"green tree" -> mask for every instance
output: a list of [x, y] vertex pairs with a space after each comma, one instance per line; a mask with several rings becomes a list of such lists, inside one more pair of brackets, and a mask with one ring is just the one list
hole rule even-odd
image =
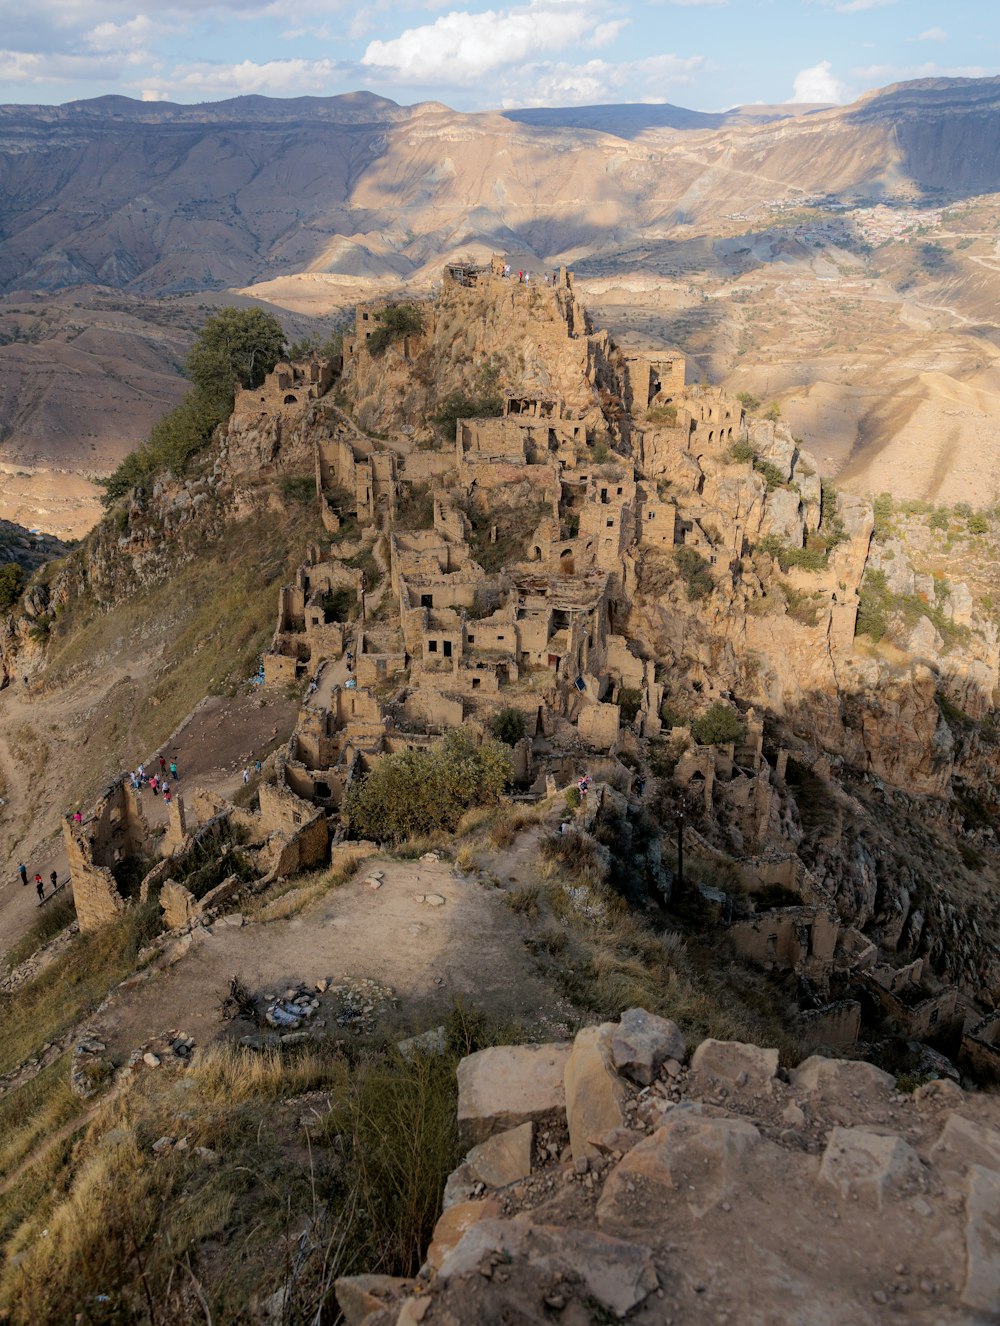
[[24, 572], [21, 566], [15, 562], [9, 562], [0, 567], [0, 612], [6, 612], [15, 604], [20, 595], [24, 581]]
[[284, 333], [276, 317], [261, 310], [227, 308], [207, 319], [185, 359], [185, 370], [194, 385], [182, 402], [153, 426], [148, 440], [126, 456], [115, 472], [104, 481], [103, 504], [108, 507], [158, 471], [168, 467], [175, 475], [183, 473], [189, 460], [208, 444], [216, 427], [231, 414], [237, 386], [258, 387], [284, 352]]
[[464, 812], [472, 806], [497, 803], [513, 772], [508, 747], [492, 739], [477, 743], [470, 733], [460, 728], [427, 749], [409, 749], [381, 757], [370, 772], [349, 787], [342, 806], [352, 832], [359, 837], [392, 842], [440, 830], [453, 831]]
[[194, 384], [210, 397], [220, 395], [231, 402], [236, 387], [258, 388], [285, 352], [285, 334], [277, 317], [260, 309], [224, 308], [208, 319], [201, 329], [185, 360], [185, 372]]
[[490, 724], [490, 731], [494, 738], [509, 747], [515, 746], [525, 735], [525, 729], [524, 716], [521, 710], [511, 707], [506, 707], [498, 712]]
[[698, 717], [691, 725], [692, 736], [700, 745], [721, 745], [741, 740], [744, 733], [744, 725], [738, 714], [722, 701], [716, 701], [706, 712]]
[[379, 316], [379, 326], [367, 339], [365, 343], [370, 354], [375, 357], [380, 357], [390, 345], [409, 336], [415, 336], [422, 330], [423, 322], [420, 310], [414, 304], [397, 304], [386, 307]]
[[682, 546], [675, 551], [675, 561], [681, 576], [685, 582], [688, 600], [695, 601], [708, 597], [714, 589], [714, 583], [710, 571], [710, 564], [696, 549]]

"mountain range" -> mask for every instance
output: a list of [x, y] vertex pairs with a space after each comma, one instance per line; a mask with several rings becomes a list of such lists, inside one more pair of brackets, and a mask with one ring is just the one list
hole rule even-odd
[[[48, 302], [79, 304], [81, 325], [112, 291], [135, 323], [132, 301], [237, 291], [309, 318], [324, 318], [377, 291], [430, 288], [448, 258], [507, 252], [519, 266], [573, 265], [591, 303], [618, 338], [636, 334], [681, 345], [704, 374], [735, 383], [755, 360], [741, 328], [746, 302], [784, 300], [796, 281], [850, 284], [874, 278], [865, 306], [891, 309], [894, 327], [884, 337], [862, 328], [865, 353], [880, 358], [859, 403], [855, 381], [788, 340], [768, 342], [782, 369], [746, 384], [778, 396], [795, 423], [825, 425], [805, 395], [820, 379], [832, 387], [843, 421], [817, 447], [839, 467], [896, 438], [879, 423], [887, 399], [932, 366], [934, 350], [912, 331], [923, 318], [928, 332], [960, 335], [953, 360], [960, 390], [993, 365], [996, 265], [989, 212], [961, 251], [945, 247], [942, 263], [925, 262], [915, 241], [885, 252], [859, 232], [858, 215], [880, 204], [910, 210], [933, 244], [942, 205], [982, 204], [1000, 190], [1000, 78], [923, 80], [882, 89], [847, 107], [743, 107], [713, 115], [666, 105], [603, 106], [463, 114], [433, 102], [407, 107], [369, 93], [278, 100], [255, 96], [199, 105], [139, 102], [115, 95], [58, 106], [0, 106], [0, 439], [0, 461], [69, 467], [104, 472], [184, 390], [174, 373], [184, 344], [165, 345], [139, 309], [135, 355], [116, 345], [85, 360], [54, 330], [31, 355], [18, 340], [26, 298]], [[107, 431], [91, 426], [85, 447], [73, 430], [82, 392], [85, 416], [102, 416], [108, 391], [117, 398]], [[630, 309], [606, 296], [609, 282], [629, 288]], [[1000, 382], [975, 380], [974, 390], [990, 397]], [[190, 325], [190, 306], [167, 320]]]

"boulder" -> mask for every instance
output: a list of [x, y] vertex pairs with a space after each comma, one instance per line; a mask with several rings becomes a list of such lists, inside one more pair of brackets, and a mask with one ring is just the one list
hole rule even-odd
[[493, 1188], [501, 1188], [529, 1176], [531, 1172], [533, 1125], [530, 1121], [495, 1135], [472, 1149], [467, 1155], [465, 1163], [478, 1180]]
[[386, 1302], [412, 1292], [414, 1282], [408, 1279], [386, 1275], [369, 1274], [343, 1277], [337, 1280], [334, 1287], [337, 1302], [347, 1326], [359, 1326], [369, 1314], [385, 1306]]
[[695, 1051], [691, 1061], [692, 1070], [702, 1075], [754, 1091], [758, 1091], [769, 1087], [777, 1072], [779, 1055], [778, 1050], [773, 1048], [768, 1049], [745, 1043], [720, 1041], [709, 1038], [702, 1042]]
[[884, 1098], [886, 1094], [895, 1092], [895, 1080], [891, 1075], [864, 1061], [841, 1060], [831, 1059], [820, 1056], [809, 1056], [791, 1074], [791, 1084], [796, 1090], [831, 1098], [845, 1094], [860, 1094]]
[[574, 1157], [595, 1157], [599, 1154], [597, 1142], [607, 1131], [626, 1126], [623, 1104], [625, 1093], [623, 1085], [613, 1068], [611, 1046], [614, 1024], [586, 1027], [578, 1033], [565, 1065], [565, 1101], [571, 1148]]
[[960, 1300], [966, 1307], [989, 1315], [992, 1321], [1000, 1311], [1000, 1173], [974, 1164], [969, 1171], [966, 1201], [966, 1272]]
[[667, 1122], [652, 1135], [633, 1147], [608, 1175], [596, 1212], [601, 1226], [622, 1232], [630, 1231], [636, 1219], [647, 1224], [654, 1217], [643, 1200], [636, 1214], [634, 1193], [637, 1179], [679, 1193], [698, 1218], [731, 1196], [744, 1173], [751, 1153], [762, 1143], [758, 1129], [745, 1120], [727, 1117], [718, 1118], [699, 1115], [694, 1110], [678, 1109], [671, 1113]]
[[487, 1048], [463, 1059], [457, 1068], [459, 1138], [465, 1147], [477, 1145], [493, 1135], [529, 1121], [556, 1120], [563, 1115], [565, 1107], [564, 1071], [571, 1048], [569, 1042]]
[[953, 1113], [947, 1117], [941, 1133], [930, 1154], [933, 1162], [951, 1167], [980, 1166], [1000, 1172], [1000, 1132]]
[[493, 1198], [482, 1201], [467, 1201], [456, 1203], [443, 1212], [436, 1225], [427, 1252], [427, 1261], [434, 1270], [439, 1270], [446, 1256], [460, 1241], [468, 1230], [482, 1219], [494, 1219], [499, 1213], [499, 1204]]
[[526, 1262], [553, 1281], [562, 1278], [583, 1281], [590, 1296], [608, 1311], [622, 1317], [658, 1288], [658, 1280], [649, 1247], [612, 1237], [592, 1230], [485, 1219], [477, 1223], [448, 1255], [437, 1274], [439, 1282], [447, 1283], [451, 1278], [478, 1272], [481, 1263], [495, 1253], [508, 1263]]
[[674, 1022], [652, 1014], [642, 1009], [630, 1009], [624, 1013], [612, 1036], [612, 1057], [615, 1068], [633, 1081], [643, 1086], [651, 1085], [665, 1059], [683, 1060], [686, 1053], [686, 1044], [683, 1036]]
[[831, 1132], [820, 1166], [819, 1180], [837, 1189], [843, 1199], [867, 1200], [880, 1208], [888, 1198], [921, 1185], [923, 1177], [922, 1165], [915, 1151], [901, 1137], [873, 1133], [860, 1128], [835, 1127]]

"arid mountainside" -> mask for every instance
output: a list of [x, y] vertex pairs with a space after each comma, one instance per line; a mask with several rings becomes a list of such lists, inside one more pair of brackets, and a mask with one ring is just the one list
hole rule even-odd
[[433, 299], [362, 302], [337, 354], [274, 363], [177, 473], [145, 473], [79, 545], [39, 570], [2, 626], [0, 931], [8, 970], [0, 979], [0, 1308], [16, 1326], [48, 1326], [86, 1309], [95, 1320], [294, 1324], [341, 1310], [351, 1326], [507, 1320], [727, 1321], [761, 1303], [821, 1306], [807, 1319], [986, 1323], [996, 1291], [997, 1136], [994, 1083], [1000, 1074], [1000, 742], [995, 705], [1000, 659], [995, 590], [1000, 532], [994, 513], [856, 497], [833, 488], [775, 412], [687, 379], [682, 355], [625, 348], [587, 315], [570, 272], [521, 283], [496, 262], [450, 265]]
[[[111, 288], [125, 315], [148, 318], [136, 297], [237, 289], [308, 318], [327, 317], [380, 290], [433, 284], [446, 257], [507, 252], [515, 265], [573, 264], [592, 305], [623, 343], [632, 334], [682, 348], [710, 380], [780, 400], [795, 431], [811, 435], [824, 473], [838, 473], [859, 492], [889, 488], [899, 496], [955, 502], [981, 498], [983, 477], [995, 472], [991, 449], [1000, 389], [997, 356], [998, 81], [956, 79], [900, 84], [843, 108], [745, 108], [712, 118], [666, 106], [464, 115], [432, 102], [407, 108], [368, 94], [278, 101], [255, 97], [188, 107], [105, 98], [58, 107], [0, 107], [0, 288], [20, 310], [26, 293], [51, 295], [84, 287]], [[75, 346], [0, 344], [0, 378], [10, 383], [0, 459], [37, 456], [42, 467], [103, 474], [179, 388], [169, 377], [177, 346], [80, 317], [67, 322], [89, 328]]]

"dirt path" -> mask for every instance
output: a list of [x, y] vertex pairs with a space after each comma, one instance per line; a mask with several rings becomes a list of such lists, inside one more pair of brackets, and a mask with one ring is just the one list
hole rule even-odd
[[[35, 888], [21, 886], [16, 869], [22, 859], [31, 877], [40, 872], [47, 886], [52, 869], [62, 882], [69, 872], [61, 834], [62, 817], [80, 800], [72, 796], [72, 780], [62, 782], [50, 769], [28, 770], [10, 735], [27, 725], [55, 744], [54, 732], [65, 742], [82, 729], [110, 690], [127, 679], [125, 672], [102, 673], [101, 685], [80, 683], [62, 693], [36, 698], [26, 686], [16, 684], [0, 694], [0, 765], [8, 790], [0, 849], [0, 955], [19, 939], [38, 917]], [[207, 697], [158, 751], [137, 755], [152, 773], [159, 753], [178, 762], [180, 792], [194, 784], [229, 797], [241, 786], [243, 769], [287, 739], [294, 726], [299, 704], [280, 695], [258, 691], [229, 697]], [[162, 798], [143, 792], [144, 810], [152, 826], [166, 821], [167, 813]], [[81, 738], [80, 759], [86, 759], [86, 740]], [[137, 661], [132, 659], [131, 677], [138, 675]]]
[[[447, 865], [372, 859], [365, 866], [384, 871], [383, 887], [372, 890], [366, 871], [293, 917], [268, 923], [253, 922], [236, 929], [220, 923], [196, 942], [183, 959], [148, 982], [123, 994], [94, 1027], [119, 1062], [146, 1040], [176, 1027], [202, 1045], [250, 1026], [220, 1022], [219, 1007], [231, 976], [238, 974], [255, 994], [280, 994], [285, 986], [305, 982], [371, 979], [391, 988], [400, 1002], [394, 1020], [401, 1029], [421, 1029], [441, 1019], [457, 997], [501, 1017], [551, 1025], [553, 1012], [571, 1022], [574, 1013], [537, 973], [522, 940], [521, 922], [503, 903], [503, 893], [478, 878], [458, 875]], [[437, 907], [420, 900], [424, 894], [437, 894], [446, 900]], [[333, 996], [323, 996], [318, 1019], [328, 1014]]]

